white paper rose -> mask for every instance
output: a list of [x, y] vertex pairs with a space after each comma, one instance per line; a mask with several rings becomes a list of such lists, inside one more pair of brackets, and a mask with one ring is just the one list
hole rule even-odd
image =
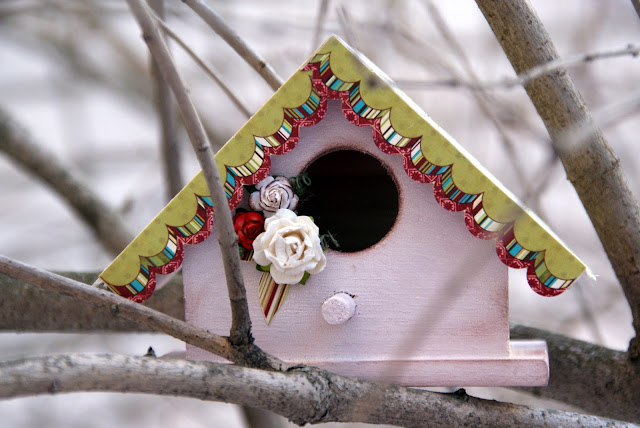
[[321, 272], [326, 264], [326, 259], [322, 249], [319, 237], [319, 230], [310, 217], [304, 216], [298, 216], [292, 211], [288, 209], [280, 209], [271, 217], [265, 220], [265, 231], [256, 238], [253, 243], [254, 253], [253, 258], [259, 265], [266, 266], [271, 265], [270, 272], [275, 282], [279, 284], [295, 284], [301, 281], [305, 273], [314, 274]]
[[259, 211], [263, 211], [266, 218], [273, 216], [279, 209], [287, 209], [294, 210], [297, 206], [299, 199], [295, 194], [289, 181], [286, 177], [276, 177], [268, 176], [256, 185], [258, 191], [251, 194], [249, 200], [249, 204], [252, 210]]

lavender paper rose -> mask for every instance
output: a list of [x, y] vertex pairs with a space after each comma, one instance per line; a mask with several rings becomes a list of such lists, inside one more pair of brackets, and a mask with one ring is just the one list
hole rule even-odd
[[257, 192], [253, 192], [250, 196], [249, 200], [249, 204], [252, 210], [259, 211], [263, 211], [266, 218], [273, 216], [279, 209], [284, 209], [295, 210], [298, 204], [299, 198], [295, 194], [289, 181], [286, 177], [275, 177], [268, 176], [256, 185]]

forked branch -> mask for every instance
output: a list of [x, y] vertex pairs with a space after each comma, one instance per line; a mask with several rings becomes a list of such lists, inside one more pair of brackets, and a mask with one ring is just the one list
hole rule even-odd
[[174, 318], [163, 313], [114, 294], [61, 276], [50, 273], [0, 255], [0, 273], [38, 287], [44, 289], [67, 295], [99, 307], [107, 308], [114, 317], [121, 317], [137, 323], [156, 331], [164, 333], [190, 344], [215, 354], [237, 364], [270, 369], [279, 369], [283, 366], [280, 361], [263, 353], [260, 349], [252, 345], [245, 349], [238, 350], [230, 343], [228, 339]]

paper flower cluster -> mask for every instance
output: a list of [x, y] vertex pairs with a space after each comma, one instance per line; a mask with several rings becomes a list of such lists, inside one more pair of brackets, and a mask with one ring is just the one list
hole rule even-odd
[[268, 271], [275, 282], [279, 284], [289, 284], [304, 283], [309, 275], [318, 273], [324, 269], [326, 261], [318, 229], [311, 217], [297, 215], [294, 211], [300, 201], [287, 177], [268, 177], [256, 184], [256, 191], [250, 194], [249, 205], [253, 211], [240, 211], [233, 216], [234, 226], [241, 248], [241, 256], [246, 255], [248, 261], [252, 254], [245, 251], [253, 249], [253, 259], [258, 265], [259, 270]]

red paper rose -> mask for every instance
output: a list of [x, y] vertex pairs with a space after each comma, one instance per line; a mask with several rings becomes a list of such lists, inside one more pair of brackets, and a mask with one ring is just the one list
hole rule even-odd
[[235, 214], [233, 218], [234, 228], [238, 236], [239, 244], [244, 248], [248, 250], [252, 250], [252, 245], [256, 237], [263, 232], [264, 226], [264, 218], [262, 214], [258, 212], [252, 211], [250, 212], [240, 212]]

